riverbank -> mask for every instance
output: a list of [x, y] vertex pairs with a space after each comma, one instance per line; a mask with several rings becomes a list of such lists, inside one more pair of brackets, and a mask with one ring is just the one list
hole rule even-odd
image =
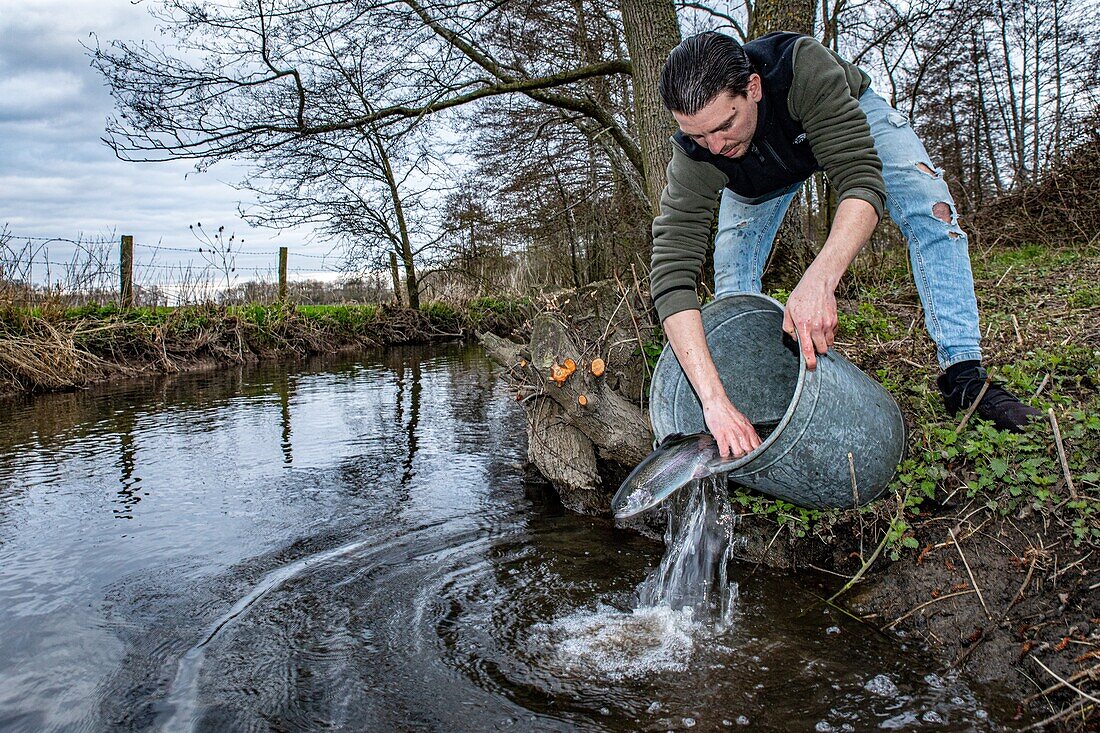
[[880, 631], [919, 642], [933, 651], [948, 669], [1006, 687], [1019, 703], [1017, 724], [1047, 730], [1088, 730], [1098, 722], [1096, 699], [1100, 675], [1100, 451], [1100, 329], [1095, 319], [1100, 305], [1100, 250], [1094, 247], [1057, 249], [1025, 247], [973, 253], [975, 283], [981, 309], [986, 361], [999, 381], [1045, 414], [1021, 435], [998, 432], [981, 419], [947, 415], [937, 390], [934, 346], [921, 326], [921, 312], [903, 263], [877, 262], [847, 287], [837, 347], [862, 369], [878, 378], [898, 400], [909, 427], [908, 455], [889, 490], [893, 497], [854, 512], [814, 512], [740, 493], [745, 535], [744, 559], [774, 566], [813, 569], [821, 574], [820, 594]]
[[62, 307], [58, 305], [36, 308], [0, 307], [0, 395], [72, 389], [111, 379], [154, 373], [172, 373], [227, 364], [251, 363], [265, 359], [301, 358], [311, 355], [375, 347], [466, 338], [481, 330], [508, 334], [525, 322], [525, 302], [481, 297], [462, 306], [434, 302], [417, 309], [375, 305], [310, 306], [285, 304], [234, 306], [205, 305], [170, 308]]

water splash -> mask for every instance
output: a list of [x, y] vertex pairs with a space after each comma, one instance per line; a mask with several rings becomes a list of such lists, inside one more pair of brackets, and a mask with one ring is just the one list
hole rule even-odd
[[730, 581], [727, 568], [736, 544], [736, 516], [729, 505], [724, 476], [695, 480], [668, 499], [669, 519], [665, 537], [666, 552], [658, 568], [639, 586], [637, 607], [627, 612], [602, 604], [594, 609], [582, 609], [548, 623], [536, 624], [532, 629], [531, 646], [545, 654], [542, 662], [566, 674], [611, 681], [652, 676], [661, 673], [680, 673], [687, 669], [698, 639], [705, 638], [713, 649], [719, 636], [733, 621], [738, 595], [738, 583]]
[[671, 496], [667, 502], [669, 517], [665, 535], [666, 552], [659, 566], [639, 587], [639, 608], [667, 607], [675, 611], [690, 609], [698, 621], [711, 623], [720, 630], [732, 623], [738, 596], [738, 584], [729, 579], [728, 566], [737, 543], [735, 529], [738, 522], [728, 499], [725, 474], [694, 482]]

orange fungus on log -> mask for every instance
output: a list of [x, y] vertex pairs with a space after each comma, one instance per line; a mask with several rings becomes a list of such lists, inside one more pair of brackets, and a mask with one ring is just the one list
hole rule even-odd
[[566, 359], [564, 365], [559, 366], [556, 362], [551, 367], [550, 380], [560, 387], [576, 369], [576, 363], [571, 359]]

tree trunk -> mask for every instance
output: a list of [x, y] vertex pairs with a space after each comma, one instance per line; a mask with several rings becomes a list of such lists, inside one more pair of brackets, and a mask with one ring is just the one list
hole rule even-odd
[[383, 172], [388, 185], [398, 227], [399, 239], [395, 244], [405, 272], [405, 279], [408, 307], [415, 309], [420, 308], [418, 278], [416, 273], [411, 242], [409, 237], [400, 190], [391, 166], [389, 157], [381, 140], [375, 132], [372, 140]]
[[758, 0], [754, 7], [749, 28], [749, 38], [757, 38], [773, 31], [789, 31], [813, 36], [816, 10], [816, 3], [812, 0]]
[[[988, 106], [983, 84], [980, 47], [976, 34], [972, 34], [971, 49], [971, 57], [974, 69], [974, 77], [976, 81], [977, 99], [977, 106], [982, 128], [982, 136], [981, 141], [984, 145], [986, 155], [989, 159], [996, 194], [1000, 195], [1003, 191], [1003, 184], [997, 159], [992, 141], [992, 132], [988, 112]], [[975, 145], [979, 145], [976, 140]]]
[[1059, 0], [1054, 0], [1053, 7], [1054, 60], [1055, 70], [1055, 100], [1054, 123], [1054, 155], [1055, 165], [1060, 164], [1062, 157], [1061, 133], [1062, 129], [1062, 79], [1060, 25], [1060, 15]]
[[[781, 225], [772, 255], [769, 259], [769, 285], [793, 288], [807, 265], [814, 259], [815, 251], [812, 243], [805, 235], [803, 198], [800, 194], [792, 202]], [[749, 38], [756, 38], [774, 31], [787, 31], [813, 35], [816, 10], [816, 0], [758, 0], [754, 6], [749, 27]]]
[[555, 401], [546, 397], [536, 397], [527, 411], [528, 458], [542, 476], [554, 486], [566, 508], [581, 514], [607, 514], [607, 498], [601, 489], [595, 449], [592, 442], [577, 428], [565, 421], [562, 416], [563, 410]]
[[620, 6], [625, 36], [633, 67], [634, 122], [637, 136], [642, 152], [646, 192], [654, 216], [659, 212], [659, 198], [666, 182], [665, 170], [670, 154], [668, 138], [675, 129], [672, 117], [663, 106], [658, 91], [658, 81], [661, 68], [668, 55], [681, 39], [675, 7], [671, 0], [621, 0]]
[[1041, 75], [1042, 43], [1042, 32], [1040, 24], [1040, 4], [1036, 3], [1034, 9], [1035, 13], [1034, 40], [1034, 69], [1032, 111], [1032, 162], [1033, 182], [1038, 180], [1040, 165], [1039, 159], [1040, 143], [1040, 109], [1042, 82]]
[[1009, 20], [1002, 0], [998, 0], [997, 4], [999, 15], [1001, 48], [1005, 65], [1005, 72], [1007, 79], [1008, 107], [1011, 116], [1010, 143], [1010, 149], [1012, 154], [1014, 171], [1013, 188], [1022, 188], [1026, 178], [1026, 163], [1024, 155], [1023, 122], [1020, 118], [1022, 106], [1018, 106], [1013, 69], [1011, 50], [1008, 39], [1008, 30]]
[[390, 263], [390, 271], [392, 282], [394, 300], [396, 305], [401, 306], [405, 305], [404, 296], [401, 289], [401, 284], [398, 266], [398, 260], [396, 251], [390, 251], [389, 255]]
[[546, 296], [533, 320], [530, 342], [524, 347], [488, 333], [479, 335], [491, 358], [507, 367], [509, 378], [525, 408], [528, 420], [529, 457], [541, 474], [553, 484], [567, 507], [586, 514], [608, 514], [612, 496], [620, 481], [650, 452], [652, 439], [647, 412], [642, 408], [648, 376], [641, 345], [652, 340], [657, 327], [650, 322], [646, 297], [638, 285], [615, 280], [591, 284], [577, 290], [562, 291]]

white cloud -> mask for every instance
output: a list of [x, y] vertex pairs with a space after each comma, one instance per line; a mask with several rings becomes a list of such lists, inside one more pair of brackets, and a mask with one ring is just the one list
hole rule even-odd
[[[244, 248], [270, 250], [282, 245], [298, 252], [323, 254], [332, 250], [328, 243], [312, 242], [309, 229], [281, 233], [248, 227], [237, 214], [243, 194], [227, 183], [240, 179], [243, 170], [224, 164], [200, 175], [184, 162], [142, 164], [119, 161], [101, 140], [105, 119], [112, 111], [112, 101], [103, 80], [92, 67], [84, 46], [112, 40], [161, 40], [144, 3], [125, 0], [0, 0], [0, 223], [17, 235], [73, 238], [79, 235], [133, 234], [138, 242], [187, 248], [199, 246], [188, 227], [200, 221], [212, 230], [222, 225], [245, 240]], [[184, 263], [195, 255], [162, 251], [156, 257], [160, 264]], [[267, 261], [268, 255], [242, 256], [242, 265]], [[72, 255], [59, 244], [51, 258]]]

